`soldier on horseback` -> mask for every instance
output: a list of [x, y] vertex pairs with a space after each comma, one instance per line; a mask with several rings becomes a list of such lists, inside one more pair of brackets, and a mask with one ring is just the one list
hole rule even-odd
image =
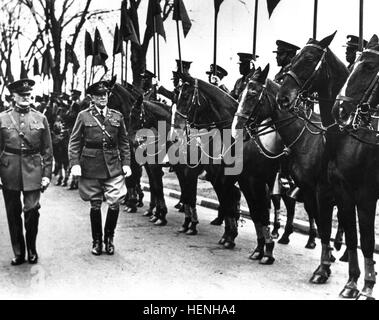
[[[354, 64], [356, 60], [357, 54], [359, 47], [359, 37], [358, 37], [354, 35], [348, 35], [347, 37], [348, 41], [344, 47], [346, 47], [346, 53], [345, 51], [346, 59], [348, 63], [347, 69], [351, 72]], [[366, 47], [367, 45], [367, 41], [363, 39], [363, 46]]]
[[253, 62], [258, 56], [254, 58], [253, 54], [247, 53], [238, 53], [239, 59], [240, 59], [239, 64], [239, 70], [242, 77], [238, 79], [234, 87], [234, 88], [230, 94], [234, 99], [238, 100], [242, 92], [245, 88], [248, 82], [248, 77], [255, 69], [254, 63]]
[[225, 92], [229, 94], [230, 94], [230, 92], [226, 86], [221, 82], [223, 78], [227, 76], [228, 74], [228, 72], [223, 68], [217, 65], [216, 66], [216, 74], [214, 71], [214, 64], [211, 64], [210, 66], [210, 70], [205, 73], [207, 74], [209, 79], [209, 83], [210, 83], [218, 87]]
[[291, 60], [295, 57], [297, 52], [300, 48], [295, 45], [292, 44], [281, 40], [277, 40], [276, 43], [277, 46], [277, 50], [272, 52], [276, 53], [276, 57], [277, 65], [282, 68], [281, 69], [277, 75], [275, 76], [274, 81], [280, 84], [283, 82], [284, 77], [290, 69], [291, 64]]

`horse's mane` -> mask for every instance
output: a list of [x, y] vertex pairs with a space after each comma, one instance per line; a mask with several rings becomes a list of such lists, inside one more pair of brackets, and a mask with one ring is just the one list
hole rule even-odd
[[144, 100], [144, 107], [150, 110], [154, 110], [152, 112], [156, 115], [157, 115], [163, 118], [170, 118], [171, 116], [171, 108], [167, 105], [159, 102], [151, 101]]
[[238, 106], [238, 102], [232, 97], [229, 94], [222, 90], [218, 87], [202, 80], [198, 79], [197, 78], [199, 89], [204, 93], [218, 105], [227, 107], [232, 106], [233, 106], [236, 110]]

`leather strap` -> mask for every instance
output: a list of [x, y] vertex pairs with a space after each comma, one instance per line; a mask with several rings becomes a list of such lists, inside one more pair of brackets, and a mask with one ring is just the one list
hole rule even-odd
[[33, 145], [31, 144], [25, 136], [25, 135], [19, 128], [12, 114], [10, 113], [8, 113], [9, 116], [15, 128], [18, 133], [19, 137], [26, 143], [29, 148], [34, 149]]
[[112, 137], [106, 129], [104, 124], [101, 124], [99, 119], [93, 114], [93, 111], [90, 113], [96, 122], [103, 132], [108, 138], [113, 145], [114, 142]]

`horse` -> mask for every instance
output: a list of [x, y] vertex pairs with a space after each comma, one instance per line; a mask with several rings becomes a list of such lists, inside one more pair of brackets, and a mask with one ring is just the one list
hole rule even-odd
[[[235, 139], [237, 134], [237, 129], [244, 129], [259, 148], [259, 137], [266, 135], [271, 132], [278, 132], [283, 144], [282, 151], [276, 156], [285, 157], [288, 163], [290, 174], [301, 191], [304, 206], [309, 218], [309, 238], [306, 248], [312, 248], [317, 234], [315, 222], [318, 218], [316, 191], [320, 176], [322, 159], [325, 147], [324, 131], [319, 128], [321, 118], [311, 110], [298, 115], [294, 115], [285, 110], [281, 110], [276, 101], [276, 97], [279, 91], [279, 85], [267, 78], [269, 70], [269, 64], [263, 71], [258, 68], [245, 89], [234, 120], [232, 129]], [[288, 244], [287, 240], [293, 228], [294, 212], [289, 212], [284, 234], [278, 243]]]
[[[214, 171], [214, 186], [220, 202], [220, 209], [225, 219], [225, 231], [219, 243], [227, 249], [231, 249], [235, 247], [234, 241], [238, 234], [238, 215], [236, 214], [237, 200], [230, 191], [237, 181], [248, 204], [251, 217], [255, 226], [257, 238], [257, 246], [249, 258], [253, 260], [260, 260], [260, 264], [267, 265], [273, 264], [275, 260], [273, 253], [275, 243], [270, 233], [269, 220], [269, 199], [267, 185], [272, 189], [279, 166], [279, 161], [275, 159], [266, 159], [252, 141], [244, 141], [242, 147], [243, 156], [237, 157], [234, 165], [239, 164], [242, 169], [240, 173], [229, 175], [225, 174], [226, 163], [213, 162], [204, 165], [207, 171]], [[206, 82], [185, 75], [181, 75], [183, 83], [181, 87], [176, 109], [173, 113], [174, 124], [177, 129], [186, 129], [186, 139], [196, 139], [198, 135], [192, 135], [188, 128], [210, 131], [214, 129], [225, 130], [221, 138], [221, 144], [227, 146], [227, 139], [231, 139], [230, 129], [239, 103], [217, 87]], [[226, 158], [231, 149], [223, 150], [219, 147], [207, 156], [212, 159]], [[196, 189], [192, 189], [191, 193], [196, 194]]]
[[[133, 139], [129, 137], [130, 150], [131, 154], [131, 165], [132, 175], [126, 179], [127, 195], [124, 203], [126, 204], [128, 212], [132, 213], [137, 212], [137, 207], [143, 207], [143, 202], [144, 194], [140, 185], [140, 180], [142, 176], [142, 169], [135, 159], [135, 147], [133, 144]], [[140, 94], [134, 90], [132, 86], [125, 87], [117, 83], [114, 77], [110, 82], [111, 93], [109, 97], [109, 103], [110, 107], [122, 113], [127, 130], [128, 130], [130, 121], [130, 114], [133, 104], [136, 103], [139, 98]]]
[[[316, 92], [319, 103], [322, 124], [326, 131], [326, 149], [323, 161], [322, 179], [325, 183], [320, 185], [318, 192], [318, 201], [320, 218], [319, 229], [322, 244], [321, 263], [310, 280], [314, 283], [325, 283], [330, 275], [331, 256], [329, 246], [331, 233], [332, 211], [332, 203], [336, 204], [338, 209], [338, 218], [346, 233], [346, 243], [348, 247], [348, 255], [355, 255], [349, 251], [354, 242], [351, 230], [346, 230], [345, 225], [351, 229], [346, 222], [346, 207], [353, 203], [354, 195], [350, 194], [350, 199], [341, 197], [340, 193], [341, 185], [347, 183], [337, 176], [334, 166], [336, 157], [340, 160], [341, 148], [335, 138], [340, 136], [339, 129], [331, 112], [337, 96], [347, 80], [349, 72], [345, 66], [328, 47], [334, 38], [335, 33], [320, 41], [310, 39], [307, 44], [293, 60], [290, 70], [286, 76], [277, 96], [277, 100], [282, 108], [296, 113], [302, 103], [314, 98]], [[357, 295], [356, 291], [350, 290], [348, 284], [341, 293], [341, 297], [353, 297]], [[354, 160], [345, 158], [346, 165], [350, 165]], [[354, 204], [350, 209], [355, 213]], [[325, 201], [330, 197], [334, 201]], [[351, 143], [348, 148], [352, 147]]]
[[[373, 300], [373, 290], [376, 280], [375, 263], [373, 256], [375, 245], [375, 224], [376, 206], [379, 195], [379, 173], [377, 162], [379, 155], [378, 127], [379, 81], [379, 44], [378, 37], [374, 35], [356, 63], [349, 77], [339, 95], [332, 109], [332, 114], [336, 121], [336, 125], [330, 129], [328, 141], [330, 149], [328, 166], [330, 179], [333, 185], [337, 200], [342, 210], [340, 216], [346, 236], [346, 244], [348, 251], [349, 273], [349, 280], [340, 295], [344, 298], [351, 298]], [[360, 294], [357, 284], [360, 273], [357, 250], [356, 210], [358, 215], [361, 248], [364, 258], [365, 273], [364, 280], [364, 286]]]

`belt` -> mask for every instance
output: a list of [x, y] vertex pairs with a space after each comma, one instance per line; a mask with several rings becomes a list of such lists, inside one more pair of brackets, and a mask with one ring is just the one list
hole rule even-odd
[[100, 150], [107, 149], [116, 149], [116, 146], [114, 144], [106, 143], [88, 143], [88, 141], [85, 145], [86, 148], [91, 149], [102, 149]]
[[10, 153], [18, 155], [32, 155], [39, 154], [40, 152], [40, 150], [32, 149], [16, 149], [9, 147], [6, 146], [4, 149], [4, 151]]

